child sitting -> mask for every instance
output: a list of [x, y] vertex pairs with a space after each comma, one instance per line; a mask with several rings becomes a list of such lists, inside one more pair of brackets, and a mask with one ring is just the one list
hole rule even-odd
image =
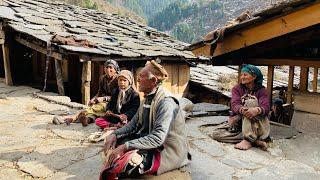
[[109, 127], [121, 127], [127, 123], [135, 114], [140, 104], [140, 100], [138, 92], [135, 90], [133, 74], [127, 70], [122, 70], [118, 76], [118, 84], [119, 88], [115, 90], [112, 96], [110, 101], [107, 105], [106, 110], [107, 110], [104, 116], [96, 119], [95, 124], [103, 129]]

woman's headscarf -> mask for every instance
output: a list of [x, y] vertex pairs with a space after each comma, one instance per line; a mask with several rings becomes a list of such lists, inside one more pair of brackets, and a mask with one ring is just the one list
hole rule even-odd
[[117, 73], [119, 73], [120, 69], [118, 63], [114, 60], [110, 59], [106, 61], [105, 60], [104, 66], [107, 67], [109, 66], [114, 68]]
[[245, 66], [244, 64], [241, 70], [241, 72], [246, 72], [252, 75], [253, 76], [257, 77], [256, 78], [254, 81], [255, 84], [259, 86], [262, 86], [263, 80], [263, 76], [260, 70], [260, 69], [255, 66], [250, 64], [246, 64]]

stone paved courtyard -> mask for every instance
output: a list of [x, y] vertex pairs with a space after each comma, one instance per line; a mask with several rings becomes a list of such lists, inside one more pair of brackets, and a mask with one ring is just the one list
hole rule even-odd
[[[92, 132], [99, 131], [93, 123], [84, 129], [80, 124], [64, 125], [53, 125], [51, 122], [54, 112], [61, 111], [71, 111], [68, 107], [51, 103], [45, 100], [33, 97], [33, 93], [40, 90], [22, 86], [9, 87], [0, 82], [0, 179], [98, 179], [99, 171], [102, 163], [100, 150], [103, 143], [91, 144], [83, 140]], [[254, 148], [247, 151], [241, 151], [234, 149], [232, 144], [227, 144], [216, 142], [198, 128], [203, 125], [226, 120], [224, 116], [213, 116], [187, 120], [187, 128], [191, 154], [193, 158], [191, 164], [177, 172], [164, 175], [161, 179], [193, 179], [197, 180], [210, 179], [320, 179], [320, 134], [299, 134], [293, 138], [275, 140], [267, 152]], [[56, 96], [61, 101], [71, 101], [66, 97]], [[45, 95], [55, 95], [50, 92]]]

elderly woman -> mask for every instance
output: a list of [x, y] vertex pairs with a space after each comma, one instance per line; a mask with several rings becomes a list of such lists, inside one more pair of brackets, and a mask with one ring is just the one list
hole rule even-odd
[[262, 84], [263, 80], [263, 76], [260, 70], [256, 66], [250, 65], [244, 65], [242, 69], [241, 68], [240, 84], [236, 85], [232, 90], [231, 106], [232, 114], [229, 118], [228, 122], [231, 127], [237, 127], [237, 125], [242, 125], [243, 140], [239, 143], [235, 145], [235, 148], [242, 150], [246, 150], [251, 148], [254, 145], [258, 146], [265, 150], [267, 149], [267, 144], [265, 140], [269, 135], [270, 127], [268, 118], [269, 108], [269, 100], [268, 95], [266, 89]]
[[106, 108], [106, 112], [104, 116], [96, 119], [95, 124], [103, 129], [109, 127], [121, 127], [131, 120], [134, 115], [138, 109], [140, 104], [140, 100], [138, 92], [135, 90], [133, 74], [127, 70], [122, 70], [118, 76], [118, 84], [119, 88], [115, 90], [111, 97], [111, 99]]

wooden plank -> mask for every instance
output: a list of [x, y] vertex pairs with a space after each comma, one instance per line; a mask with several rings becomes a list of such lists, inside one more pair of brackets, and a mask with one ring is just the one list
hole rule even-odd
[[268, 66], [268, 70], [267, 81], [267, 89], [269, 98], [270, 106], [271, 108], [272, 102], [271, 104], [272, 100], [273, 85], [274, 73], [274, 66]]
[[83, 62], [82, 73], [82, 103], [85, 104], [90, 100], [90, 89], [91, 73], [91, 61], [85, 61], [87, 62]]
[[170, 67], [171, 65], [171, 70], [172, 70], [170, 75], [172, 76], [171, 87], [171, 91], [172, 93], [177, 95], [178, 94], [179, 94], [178, 84], [179, 82], [179, 65], [175, 64], [171, 64]]
[[186, 90], [187, 92], [186, 88], [187, 88], [190, 77], [190, 67], [187, 65], [179, 65], [179, 72], [178, 79], [179, 77], [178, 84], [178, 93], [179, 97], [181, 97], [187, 94]]
[[300, 91], [302, 92], [306, 92], [308, 88], [308, 76], [309, 68], [307, 67], [301, 67], [300, 72]]
[[13, 85], [11, 73], [10, 60], [9, 49], [9, 45], [7, 43], [0, 45], [2, 46], [3, 58], [4, 63], [5, 77], [5, 81], [6, 85], [12, 86]]
[[171, 66], [168, 64], [161, 63], [161, 64], [166, 70], [168, 74], [168, 78], [167, 80], [163, 82], [164, 87], [172, 93], [173, 93], [172, 88], [173, 90], [172, 85], [172, 80], [173, 76], [171, 75], [173, 75], [172, 70], [172, 66]]
[[289, 78], [288, 83], [287, 98], [287, 102], [288, 104], [292, 104], [292, 98], [293, 90], [294, 74], [294, 68], [295, 68], [294, 66], [290, 66], [289, 69]]
[[318, 67], [314, 67], [313, 76], [313, 84], [312, 82], [313, 88], [313, 92], [317, 92], [318, 82]]
[[53, 61], [55, 61], [55, 65], [56, 77], [57, 84], [59, 95], [65, 96], [63, 95], [65, 95], [64, 84], [63, 85], [62, 70], [61, 61], [55, 60]]
[[[47, 49], [41, 46], [28, 41], [17, 36], [15, 36], [15, 40], [23, 45], [39, 52], [43, 54], [47, 54]], [[59, 60], [63, 60], [62, 54], [55, 52], [52, 51], [51, 53], [51, 57], [53, 57], [55, 59]]]
[[307, 7], [303, 8], [282, 16], [277, 17], [255, 25], [249, 26], [243, 29], [236, 30], [230, 34], [226, 34], [222, 43], [218, 43], [216, 49], [213, 54], [213, 57], [219, 56], [245, 47], [278, 37], [286, 34], [318, 24], [319, 24], [320, 20], [320, 3], [319, 1]]

